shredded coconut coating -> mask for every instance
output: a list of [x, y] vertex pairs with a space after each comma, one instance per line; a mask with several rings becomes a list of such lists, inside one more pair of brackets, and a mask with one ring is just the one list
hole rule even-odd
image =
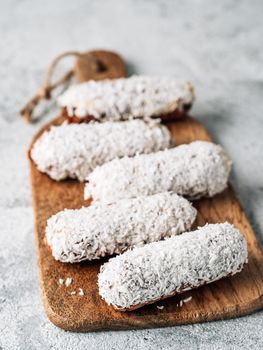
[[53, 126], [50, 130], [43, 133], [35, 143], [31, 152], [31, 156], [39, 171], [46, 173], [54, 180], [61, 180], [67, 178], [76, 178], [81, 181], [97, 166], [118, 157], [129, 156], [133, 156], [138, 153], [148, 153], [162, 150], [170, 146], [171, 142], [171, 137], [170, 133], [166, 127], [156, 122], [147, 123], [141, 120], [131, 120], [133, 121], [119, 122], [91, 123], [87, 124], [70, 124], [64, 123], [59, 126]]
[[117, 159], [96, 168], [87, 178], [88, 182], [85, 186], [84, 198], [92, 197], [95, 200], [110, 202], [123, 198], [129, 198], [144, 195], [150, 195], [161, 192], [168, 191], [172, 191], [192, 199], [197, 199], [203, 197], [211, 197], [222, 191], [226, 188], [231, 167], [231, 163], [222, 147], [209, 142], [200, 141], [196, 141], [186, 145], [181, 145], [172, 149], [146, 155], [139, 155], [132, 158]]
[[53, 216], [47, 221], [46, 234], [47, 241], [51, 248], [54, 258], [59, 261], [72, 263], [84, 260], [91, 260], [114, 254], [119, 254], [128, 249], [135, 246], [140, 246], [146, 243], [157, 241], [167, 237], [179, 234], [191, 228], [196, 216], [196, 209], [185, 199], [173, 193], [162, 193], [153, 196], [145, 197], [140, 197], [133, 199], [125, 199], [112, 204], [95, 204], [88, 207], [75, 210], [65, 210], [60, 212]]
[[98, 277], [99, 293], [104, 300], [116, 308], [125, 309], [138, 307], [181, 292], [218, 280], [229, 275], [233, 275], [242, 270], [243, 266], [247, 261], [247, 246], [246, 241], [237, 228], [226, 222], [222, 224], [209, 224], [194, 231], [162, 241], [148, 244], [143, 247], [128, 251], [121, 255], [111, 259], [102, 266]]
[[133, 118], [157, 116], [177, 111], [184, 111], [190, 108], [194, 101], [194, 89], [191, 83], [185, 81], [181, 82], [172, 79], [142, 76], [133, 76], [129, 78], [125, 78], [96, 81], [91, 81], [71, 86], [67, 91], [58, 98], [58, 104], [62, 107], [66, 107], [67, 113], [69, 117], [74, 115], [81, 119], [90, 116], [100, 120], [124, 120]]

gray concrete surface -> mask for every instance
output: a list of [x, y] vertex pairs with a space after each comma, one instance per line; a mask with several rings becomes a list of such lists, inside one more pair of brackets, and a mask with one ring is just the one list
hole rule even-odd
[[[263, 28], [263, 1], [236, 1], [232, 0], [214, 1], [205, 0], [183, 1], [94, 1], [66, 1], [0, 0], [0, 221], [0, 349], [143, 349], [263, 349], [263, 312], [232, 320], [162, 329], [82, 334], [65, 332], [55, 327], [46, 319], [40, 299], [33, 234], [33, 221], [26, 150], [32, 137], [40, 125], [25, 125], [18, 116], [17, 111], [39, 85], [48, 62], [58, 53], [70, 49], [108, 48], [118, 51], [128, 60], [130, 72], [186, 77], [194, 81], [197, 89], [197, 100], [193, 114], [207, 126], [216, 141], [224, 145], [234, 163], [232, 180], [259, 239], [263, 244], [263, 223], [262, 219], [263, 201], [263, 106], [262, 102], [263, 84], [263, 52], [262, 48]], [[54, 110], [45, 117], [42, 123], [55, 114]]]

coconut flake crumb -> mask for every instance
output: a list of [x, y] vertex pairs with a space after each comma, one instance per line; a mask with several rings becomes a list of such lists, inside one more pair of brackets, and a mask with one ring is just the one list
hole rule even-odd
[[98, 200], [108, 202], [112, 202], [122, 198], [130, 198], [145, 195], [150, 195], [161, 192], [168, 191], [173, 191], [194, 200], [203, 197], [211, 197], [218, 193], [222, 192], [226, 187], [231, 167], [231, 163], [222, 147], [209, 142], [201, 141], [196, 141], [186, 145], [181, 145], [171, 149], [145, 155], [140, 155], [130, 158], [116, 159], [101, 166], [96, 168], [87, 178], [87, 182], [84, 195], [86, 199], [92, 197], [93, 200]]
[[125, 78], [96, 81], [91, 81], [71, 86], [67, 91], [57, 99], [59, 106], [66, 108], [69, 117], [76, 116], [83, 119], [87, 116], [91, 116], [99, 120], [113, 120], [111, 121], [127, 120], [131, 118], [145, 118], [170, 113], [176, 111], [184, 112], [190, 108], [194, 101], [194, 89], [192, 83], [185, 81], [177, 81], [173, 79], [142, 76], [133, 76], [129, 78]]
[[197, 212], [190, 202], [174, 193], [168, 192], [163, 192], [155, 195], [121, 200], [111, 204], [96, 203], [88, 207], [74, 210], [70, 210], [66, 209], [54, 215], [47, 220], [46, 235], [47, 241], [51, 248], [54, 259], [64, 262], [78, 262], [84, 260], [98, 259], [107, 255], [119, 254], [128, 249], [135, 246], [141, 246], [148, 243], [179, 234], [190, 229], [196, 217]]
[[73, 291], [69, 294], [72, 295], [76, 295], [76, 291]]
[[60, 285], [63, 285], [64, 281], [64, 279], [60, 278], [59, 277], [58, 282]]
[[66, 280], [65, 284], [66, 286], [67, 287], [71, 285], [73, 280], [71, 280], [73, 279], [68, 277]]
[[157, 306], [159, 305], [155, 306], [158, 308], [156, 309], [163, 310], [164, 308], [164, 306]]
[[115, 158], [119, 158], [125, 156], [133, 156], [137, 154], [154, 152], [165, 149], [170, 147], [172, 143], [170, 131], [164, 126], [157, 123], [147, 123], [141, 120], [131, 120], [133, 121], [118, 122], [70, 124], [64, 123], [59, 126], [52, 126], [50, 130], [43, 133], [34, 144], [31, 152], [31, 156], [39, 171], [46, 173], [53, 179], [58, 181], [67, 178], [75, 178], [81, 181], [96, 167]]
[[184, 304], [185, 304], [192, 300], [192, 296], [189, 297], [182, 300]]
[[84, 294], [84, 292], [82, 288], [79, 288], [79, 294], [78, 292], [79, 296], [83, 296]]
[[[111, 259], [101, 267], [98, 279], [99, 293], [106, 302], [117, 308], [125, 310], [137, 305], [139, 307], [147, 303], [158, 300], [162, 297], [180, 293], [240, 272], [247, 261], [247, 244], [245, 239], [238, 229], [226, 222], [222, 224], [208, 224], [198, 230], [175, 236], [163, 241], [156, 242], [128, 251], [121, 255]], [[178, 305], [182, 306], [183, 300]]]

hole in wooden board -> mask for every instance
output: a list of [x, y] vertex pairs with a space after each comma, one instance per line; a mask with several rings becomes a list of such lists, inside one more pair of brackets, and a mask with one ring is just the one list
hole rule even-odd
[[97, 72], [100, 73], [106, 72], [108, 69], [107, 67], [101, 60], [97, 59], [96, 62], [97, 68]]

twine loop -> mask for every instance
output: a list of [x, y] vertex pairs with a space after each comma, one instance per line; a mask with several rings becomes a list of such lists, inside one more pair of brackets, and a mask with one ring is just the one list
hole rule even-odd
[[[72, 68], [67, 71], [62, 77], [55, 82], [52, 83], [52, 77], [55, 69], [58, 63], [64, 58], [69, 56], [80, 57], [84, 54], [76, 51], [68, 51], [63, 53], [56, 56], [52, 61], [49, 66], [45, 77], [44, 82], [37, 92], [26, 104], [20, 111], [20, 115], [28, 122], [32, 122], [32, 117], [34, 110], [38, 104], [42, 100], [49, 100], [52, 95], [52, 91], [58, 87], [67, 83], [74, 75], [74, 69]], [[95, 67], [99, 64], [97, 60], [91, 53], [85, 53], [86, 60], [88, 56], [89, 61], [90, 59], [90, 64]]]

